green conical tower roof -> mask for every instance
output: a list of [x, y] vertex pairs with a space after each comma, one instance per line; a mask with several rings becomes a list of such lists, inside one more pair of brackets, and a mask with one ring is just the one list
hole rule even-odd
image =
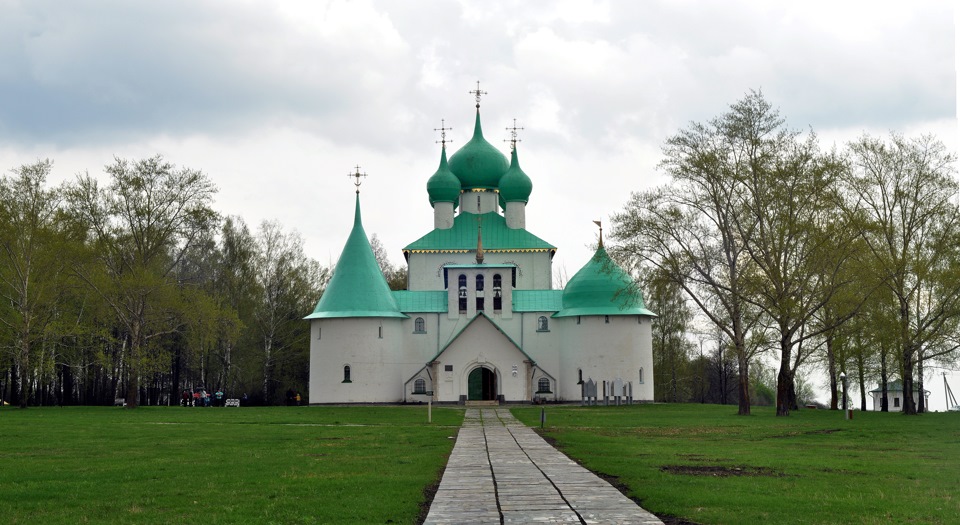
[[587, 315], [656, 315], [644, 307], [642, 295], [626, 272], [610, 258], [601, 244], [590, 261], [569, 280], [562, 296], [562, 309], [552, 317], [565, 317]]
[[406, 318], [399, 308], [382, 274], [362, 225], [359, 198], [359, 193], [356, 198], [355, 220], [354, 225], [335, 268], [333, 275], [315, 309], [306, 319], [358, 317], [383, 317]]
[[456, 204], [461, 190], [461, 185], [459, 180], [449, 168], [447, 160], [445, 146], [442, 149], [440, 165], [438, 169], [427, 181], [427, 189], [431, 206], [438, 202], [452, 202]]
[[499, 184], [499, 190], [501, 198], [505, 202], [527, 202], [532, 191], [532, 182], [519, 166], [516, 146], [514, 145], [511, 156], [511, 162], [508, 169], [501, 178]]
[[476, 188], [493, 189], [497, 188], [501, 177], [508, 168], [506, 157], [498, 150], [483, 138], [480, 120], [479, 109], [477, 109], [474, 134], [470, 141], [468, 142], [450, 157], [449, 167], [459, 180], [463, 190]]

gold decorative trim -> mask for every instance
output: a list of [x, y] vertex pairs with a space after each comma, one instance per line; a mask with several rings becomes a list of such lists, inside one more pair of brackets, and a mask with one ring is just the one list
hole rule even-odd
[[[555, 253], [557, 249], [551, 248], [542, 248], [524, 249], [518, 248], [516, 249], [484, 249], [484, 252], [489, 253], [537, 253], [550, 252]], [[403, 250], [403, 254], [437, 253], [471, 253], [476, 250], [462, 249], [416, 249], [414, 250]]]

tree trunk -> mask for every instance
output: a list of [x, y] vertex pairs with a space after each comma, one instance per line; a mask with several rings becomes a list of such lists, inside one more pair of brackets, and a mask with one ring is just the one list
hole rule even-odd
[[912, 345], [904, 345], [904, 349], [902, 354], [903, 378], [902, 376], [903, 395], [902, 411], [904, 415], [917, 415], [917, 408], [913, 398], [913, 367], [912, 358], [913, 352]]
[[[776, 416], [789, 416], [791, 405], [791, 397], [792, 381], [790, 365], [792, 347], [786, 335], [782, 335], [780, 343], [781, 355], [780, 367], [777, 378], [777, 399]], [[780, 334], [784, 334], [783, 329]]]
[[886, 350], [881, 348], [881, 375], [880, 379], [881, 385], [881, 412], [888, 412], [889, 410], [887, 385], [888, 379], [886, 360]]
[[19, 378], [20, 401], [19, 406], [22, 409], [27, 408], [30, 394], [29, 367], [29, 357], [30, 349], [28, 340], [21, 337], [20, 346], [20, 360], [19, 367], [20, 371]]
[[[918, 349], [917, 372], [918, 395], [917, 408], [917, 413], [922, 413], [926, 412], [926, 406], [924, 392], [923, 367], [923, 353], [922, 349]], [[909, 394], [912, 400], [912, 392]]]
[[826, 338], [826, 348], [828, 363], [828, 370], [830, 385], [830, 410], [838, 410], [838, 389], [836, 369], [836, 361], [833, 346], [834, 341], [832, 335], [828, 335]]
[[130, 342], [130, 347], [126, 361], [127, 384], [125, 402], [127, 409], [134, 409], [138, 407], [139, 387], [139, 365], [138, 361], [140, 356], [140, 327], [138, 323], [134, 322], [131, 327]]
[[751, 401], [750, 403], [749, 376], [749, 362], [746, 358], [745, 352], [738, 351], [738, 415], [750, 415]]

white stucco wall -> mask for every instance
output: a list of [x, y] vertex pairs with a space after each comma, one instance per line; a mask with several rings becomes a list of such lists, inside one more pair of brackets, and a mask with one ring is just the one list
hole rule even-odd
[[[599, 384], [620, 379], [625, 382], [632, 382], [634, 400], [643, 401], [653, 400], [653, 367], [650, 323], [649, 319], [636, 316], [610, 316], [609, 323], [605, 322], [606, 316], [582, 316], [578, 325], [576, 316], [557, 319], [563, 342], [559, 371], [560, 377], [560, 395], [565, 400], [580, 400], [581, 388], [577, 383], [578, 370], [582, 371], [583, 380], [592, 379]], [[640, 383], [640, 369], [644, 370], [643, 383]]]

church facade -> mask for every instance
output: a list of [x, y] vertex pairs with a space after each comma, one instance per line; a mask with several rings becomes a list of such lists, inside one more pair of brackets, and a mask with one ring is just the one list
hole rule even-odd
[[611, 260], [602, 245], [562, 290], [553, 289], [552, 260], [557, 248], [526, 230], [525, 209], [532, 191], [532, 181], [520, 167], [515, 139], [512, 143], [510, 159], [483, 138], [478, 101], [473, 138], [447, 159], [445, 143], [437, 171], [427, 181], [427, 195], [434, 212], [433, 229], [403, 249], [408, 267], [407, 291], [391, 291], [382, 276], [363, 228], [358, 187], [354, 224], [329, 284], [313, 312], [305, 318], [311, 323], [309, 399], [311, 403], [456, 402], [479, 400], [507, 402], [579, 401], [587, 381], [607, 386], [638, 401], [653, 400], [651, 324], [654, 314], [645, 308], [641, 294], [624, 270]]

